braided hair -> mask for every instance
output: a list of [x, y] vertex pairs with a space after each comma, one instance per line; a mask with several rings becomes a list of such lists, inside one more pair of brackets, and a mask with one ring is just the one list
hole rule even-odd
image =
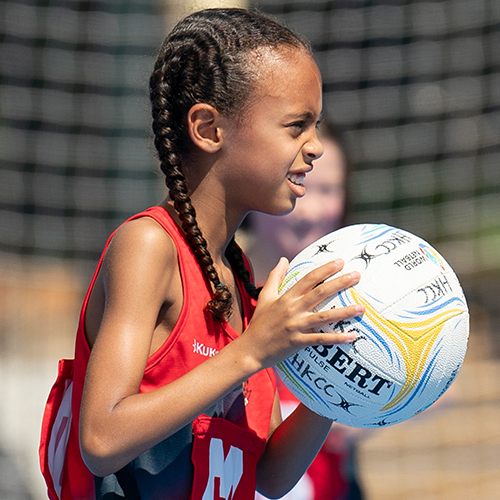
[[[231, 313], [233, 299], [228, 287], [221, 282], [196, 219], [196, 213], [189, 196], [187, 181], [182, 168], [182, 155], [188, 152], [190, 144], [187, 128], [187, 115], [192, 106], [199, 102], [211, 105], [223, 115], [233, 118], [243, 114], [256, 86], [256, 77], [251, 54], [261, 48], [277, 49], [281, 47], [296, 48], [312, 52], [308, 42], [270, 18], [258, 12], [232, 8], [228, 9], [206, 9], [190, 15], [176, 25], [161, 46], [150, 80], [150, 97], [152, 109], [154, 141], [170, 197], [179, 216], [186, 239], [196, 258], [205, 277], [212, 284], [212, 297], [206, 308], [219, 321], [227, 320]], [[226, 250], [226, 257], [249, 294], [256, 298], [259, 292], [251, 282], [241, 249], [232, 238]]]

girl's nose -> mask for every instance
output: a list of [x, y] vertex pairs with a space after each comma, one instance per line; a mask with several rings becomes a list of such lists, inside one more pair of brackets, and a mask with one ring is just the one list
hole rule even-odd
[[315, 129], [313, 130], [311, 139], [305, 144], [304, 148], [304, 152], [307, 157], [309, 161], [317, 159], [321, 157], [324, 151], [324, 148], [318, 137], [317, 130]]

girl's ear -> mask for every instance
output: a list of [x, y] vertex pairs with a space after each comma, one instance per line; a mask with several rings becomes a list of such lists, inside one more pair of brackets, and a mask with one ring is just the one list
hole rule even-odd
[[194, 144], [207, 153], [213, 153], [218, 151], [222, 144], [222, 136], [220, 128], [221, 124], [221, 117], [217, 110], [211, 105], [203, 103], [197, 103], [191, 107], [187, 115], [188, 131], [189, 135]]

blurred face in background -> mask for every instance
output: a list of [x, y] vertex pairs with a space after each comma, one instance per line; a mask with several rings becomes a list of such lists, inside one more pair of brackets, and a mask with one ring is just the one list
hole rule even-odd
[[346, 173], [345, 158], [339, 146], [333, 140], [323, 138], [324, 152], [322, 157], [314, 161], [314, 168], [306, 177], [304, 184], [307, 190], [305, 196], [297, 200], [295, 208], [291, 213], [283, 216], [272, 216], [261, 213], [252, 213], [252, 223], [256, 233], [265, 240], [265, 245], [272, 244], [276, 253], [289, 259], [293, 258], [298, 252], [322, 236], [338, 228], [342, 219], [345, 208], [345, 179]]

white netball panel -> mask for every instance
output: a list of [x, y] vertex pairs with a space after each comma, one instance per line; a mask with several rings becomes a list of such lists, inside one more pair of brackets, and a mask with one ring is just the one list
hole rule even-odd
[[460, 370], [466, 352], [469, 330], [469, 316], [465, 298], [456, 275], [440, 254], [425, 241], [407, 231], [381, 224], [366, 224], [346, 227], [325, 236], [302, 251], [291, 263], [280, 290], [282, 294], [314, 268], [340, 257], [346, 262], [341, 274], [358, 270], [362, 278], [357, 285], [331, 297], [318, 306], [319, 310], [359, 303], [365, 304], [366, 313], [361, 317], [325, 326], [317, 331], [355, 331], [357, 338], [352, 344], [312, 347], [303, 350], [278, 365], [277, 372], [289, 389], [309, 408], [340, 423], [360, 427], [373, 427], [391, 425], [405, 420], [421, 412], [444, 394]]

